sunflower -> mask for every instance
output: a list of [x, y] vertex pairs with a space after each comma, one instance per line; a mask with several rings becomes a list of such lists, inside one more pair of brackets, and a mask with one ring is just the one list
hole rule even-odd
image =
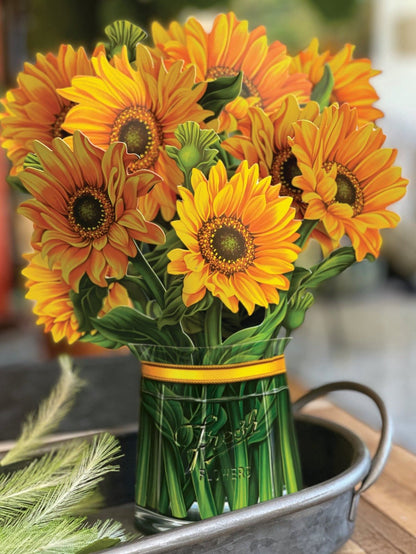
[[225, 166], [220, 162], [210, 170], [208, 179], [197, 169], [193, 170], [191, 181], [194, 193], [183, 187], [179, 189], [182, 199], [177, 206], [179, 220], [171, 223], [186, 249], [173, 249], [169, 254], [168, 273], [176, 275], [185, 274], [182, 297], [187, 307], [203, 299], [207, 290], [219, 298], [232, 312], [237, 312], [240, 301], [250, 315], [256, 305], [266, 307], [279, 302], [279, 290], [287, 290], [290, 282], [284, 274], [293, 270], [293, 263], [300, 249], [294, 242], [298, 237], [297, 230], [301, 222], [294, 221], [295, 211], [291, 206], [291, 198], [279, 196], [279, 186], [270, 186], [270, 177], [259, 180], [259, 170], [256, 164], [249, 168], [245, 160], [228, 182]]
[[302, 109], [294, 96], [290, 95], [283, 102], [279, 110], [269, 115], [257, 107], [250, 108], [248, 112], [248, 123], [242, 127], [243, 135], [235, 135], [222, 142], [223, 148], [239, 160], [247, 160], [250, 165], [258, 163], [261, 178], [271, 175], [271, 185], [280, 185], [280, 195], [290, 196], [294, 199], [292, 204], [297, 210], [297, 217], [301, 219], [306, 208], [305, 204], [301, 198], [302, 191], [292, 184], [293, 177], [300, 174], [295, 157], [287, 139], [294, 134], [293, 123], [301, 119], [306, 119], [314, 122], [318, 121], [320, 114], [319, 105], [315, 102], [308, 102]]
[[54, 341], [58, 342], [66, 337], [69, 344], [72, 344], [80, 338], [82, 334], [79, 330], [78, 322], [75, 315], [73, 305], [70, 299], [70, 295], [71, 287], [62, 279], [61, 270], [53, 270], [49, 268], [48, 264], [40, 252], [34, 252], [29, 254], [25, 254], [24, 257], [30, 263], [22, 270], [22, 274], [27, 278], [25, 285], [28, 291], [25, 297], [35, 302], [33, 309], [34, 314], [38, 316], [37, 325], [43, 325], [45, 333], [51, 333]]
[[49, 146], [54, 138], [67, 136], [62, 127], [62, 123], [67, 113], [72, 106], [72, 102], [61, 97], [57, 92], [57, 88], [69, 86], [74, 75], [93, 75], [93, 67], [82, 47], [75, 51], [71, 45], [60, 45], [57, 57], [50, 53], [45, 55], [37, 54], [35, 64], [25, 63], [24, 70], [17, 76], [18, 87], [7, 92], [6, 96], [1, 101], [5, 111], [0, 114], [2, 129], [0, 140], [1, 145], [8, 151], [8, 156], [13, 164], [11, 174], [15, 175], [21, 170], [26, 156], [33, 151], [32, 142], [37, 139]]
[[196, 77], [198, 82], [210, 80], [226, 76], [234, 76], [243, 71], [243, 83], [240, 96], [234, 101], [228, 104], [226, 110], [220, 116], [220, 130], [234, 131], [238, 126], [238, 122], [245, 117], [249, 106], [256, 105], [271, 113], [279, 107], [283, 99], [290, 93], [297, 95], [300, 101], [308, 100], [312, 84], [300, 73], [290, 74], [289, 69], [291, 58], [287, 55], [285, 46], [277, 40], [268, 46], [265, 28], [260, 26], [249, 32], [247, 20], [239, 21], [233, 12], [216, 16], [210, 32], [206, 32], [198, 20], [190, 17], [183, 27], [174, 21], [166, 31], [157, 21], [152, 26], [152, 36], [156, 49], [167, 61], [184, 60], [186, 66], [193, 64], [196, 68]]
[[73, 133], [78, 129], [86, 134], [94, 144], [104, 149], [108, 148], [111, 143], [121, 141], [126, 143], [128, 152], [135, 155], [129, 166], [129, 170], [150, 169], [158, 173], [163, 179], [146, 197], [140, 200], [140, 209], [148, 220], [154, 219], [160, 209], [163, 217], [169, 221], [175, 213], [176, 193], [177, 186], [183, 182], [183, 175], [174, 161], [166, 154], [165, 145], [180, 146], [173, 134], [178, 124], [191, 120], [201, 124], [212, 112], [203, 109], [198, 102], [206, 88], [202, 86], [194, 88], [195, 72], [193, 68], [182, 70], [182, 62], [175, 63], [167, 70], [161, 61], [151, 56], [149, 50], [142, 45], [138, 45], [135, 69], [128, 60], [126, 47], [120, 57], [115, 56], [110, 64], [103, 53], [92, 60], [97, 75], [74, 77], [71, 87], [59, 90], [67, 100], [77, 103], [67, 115], [63, 127], [68, 133]]
[[307, 74], [312, 84], [316, 85], [322, 78], [325, 64], [328, 64], [332, 71], [334, 79], [334, 84], [331, 96], [330, 103], [336, 102], [340, 104], [347, 103], [357, 108], [359, 124], [373, 122], [384, 115], [382, 111], [374, 107], [373, 103], [379, 99], [374, 87], [370, 84], [369, 80], [381, 72], [371, 67], [371, 61], [365, 58], [353, 59], [355, 45], [347, 44], [336, 55], [331, 55], [329, 51], [319, 54], [319, 46], [318, 39], [314, 38], [308, 47], [292, 59], [291, 70], [295, 75], [301, 72]]
[[62, 279], [77, 291], [81, 277], [85, 272], [92, 282], [100, 286], [106, 286], [106, 277], [111, 269], [111, 275], [118, 279], [124, 276], [129, 257], [134, 257], [137, 251], [134, 240], [160, 244], [164, 239], [164, 233], [157, 225], [147, 222], [137, 208], [137, 200], [158, 182], [158, 177], [152, 172], [143, 169], [129, 174], [126, 167], [135, 159], [135, 155], [127, 154], [124, 143], [114, 143], [106, 152], [90, 143], [84, 135], [76, 131], [73, 142], [74, 152], [61, 138], [54, 139], [51, 150], [37, 141], [33, 146], [45, 171], [29, 168], [19, 174], [22, 182], [34, 198], [22, 203], [18, 211], [34, 222], [33, 243], [42, 250], [42, 254], [47, 257], [51, 268], [62, 267]]
[[302, 189], [302, 198], [307, 204], [304, 219], [320, 220], [328, 236], [338, 243], [344, 234], [348, 236], [355, 250], [357, 261], [361, 261], [368, 253], [378, 257], [381, 244], [380, 229], [395, 227], [400, 219], [398, 215], [386, 209], [391, 204], [402, 198], [406, 190], [407, 180], [401, 177], [400, 167], [392, 167], [398, 151], [390, 148], [382, 148], [385, 138], [380, 128], [375, 128], [372, 122], [359, 127], [357, 110], [352, 108], [347, 103], [341, 106], [333, 105], [323, 111], [321, 123], [317, 126], [313, 123], [305, 120], [294, 123], [295, 136], [290, 141], [302, 175], [294, 177], [294, 185]]
[[[37, 325], [44, 325], [44, 333], [51, 333], [54, 341], [59, 342], [65, 337], [70, 345], [75, 342], [84, 334], [79, 331], [79, 325], [74, 312], [74, 307], [70, 297], [71, 288], [62, 278], [62, 273], [60, 269], [50, 269], [47, 260], [43, 258], [41, 252], [37, 251], [22, 255], [29, 263], [21, 272], [27, 279], [25, 286], [28, 290], [26, 297], [34, 302], [33, 313], [38, 316]], [[103, 305], [99, 315], [102, 316], [116, 306], [131, 305], [126, 289], [120, 283], [114, 282], [109, 285], [106, 296], [103, 301]]]

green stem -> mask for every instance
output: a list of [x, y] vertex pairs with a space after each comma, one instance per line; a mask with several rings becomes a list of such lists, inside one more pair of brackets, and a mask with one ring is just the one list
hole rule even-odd
[[277, 402], [278, 406], [278, 418], [280, 434], [280, 446], [284, 481], [287, 493], [297, 492], [301, 486], [301, 482], [300, 461], [297, 454], [297, 450], [295, 440], [295, 432], [290, 411], [289, 391], [282, 391], [278, 396]]
[[161, 485], [161, 481], [164, 481], [163, 468], [161, 465], [161, 435], [159, 431], [153, 427], [153, 430], [151, 440], [151, 452], [149, 452], [149, 459], [151, 458], [152, 462], [149, 466], [148, 478], [147, 507], [153, 510], [158, 510], [160, 501]]
[[[233, 509], [243, 508], [248, 506], [249, 496], [249, 483], [247, 475], [247, 468], [249, 464], [246, 440], [241, 438], [239, 443], [237, 438], [237, 442], [234, 446], [234, 465], [233, 469], [236, 474], [231, 478], [235, 479], [235, 483], [233, 505]], [[231, 429], [233, 433], [236, 433], [240, 426], [242, 418], [239, 407], [236, 402], [230, 402], [230, 415]]]
[[164, 464], [166, 481], [168, 490], [172, 515], [173, 517], [182, 518], [187, 518], [187, 511], [183, 495], [182, 486], [178, 478], [179, 477], [175, 457], [172, 451], [172, 447], [167, 440], [164, 440], [162, 446]]
[[212, 491], [210, 483], [208, 479], [208, 474], [204, 462], [201, 458], [202, 451], [199, 451], [196, 459], [192, 459], [193, 467], [191, 470], [191, 476], [201, 518], [204, 519], [217, 515], [216, 503]]
[[276, 496], [273, 484], [272, 473], [272, 465], [275, 463], [271, 456], [268, 438], [259, 444], [259, 459], [258, 464], [259, 486], [259, 497], [261, 502], [275, 498]]
[[140, 418], [140, 448], [137, 455], [136, 491], [136, 504], [145, 508], [147, 500], [147, 487], [149, 480], [149, 463], [151, 452], [150, 427], [151, 423], [149, 418], [145, 411], [142, 408]]
[[214, 499], [217, 511], [218, 515], [219, 514], [223, 513], [224, 509], [225, 495], [225, 491], [224, 486], [220, 478], [217, 479], [219, 480], [215, 482], [214, 487]]
[[259, 475], [258, 471], [259, 463], [259, 453], [257, 445], [252, 445], [250, 451], [250, 466], [249, 489], [249, 505], [253, 505], [257, 503], [259, 499]]
[[163, 473], [161, 473], [161, 482], [159, 500], [159, 510], [158, 508], [159, 513], [163, 514], [167, 514], [168, 513], [169, 505], [169, 498], [167, 485]]
[[[259, 446], [259, 495], [261, 501], [272, 499], [280, 495], [281, 487], [278, 478], [278, 473], [276, 467], [278, 460], [278, 454], [275, 450], [275, 442], [276, 434], [274, 430], [276, 419], [278, 415], [276, 408], [276, 397], [264, 395], [262, 398], [262, 402], [264, 409], [264, 437]], [[279, 378], [275, 377], [269, 381], [263, 380], [261, 382], [262, 392], [265, 393], [272, 389], [278, 389], [280, 385]], [[279, 396], [285, 391], [283, 391], [276, 394]]]
[[309, 237], [313, 230], [317, 225], [319, 221], [320, 220], [310, 220], [304, 219], [299, 229], [300, 237], [296, 240], [295, 244], [296, 244], [302, 248]]
[[152, 296], [161, 307], [165, 306], [164, 305], [164, 301], [165, 289], [162, 283], [157, 275], [153, 270], [141, 251], [139, 247], [137, 247], [137, 252], [136, 257], [131, 261], [134, 267], [142, 277]]
[[230, 474], [232, 467], [232, 463], [227, 449], [223, 448], [219, 454], [221, 478], [229, 504], [231, 510], [234, 510], [234, 488], [231, 479], [228, 478], [228, 474]]
[[214, 297], [212, 304], [206, 312], [204, 326], [206, 346], [219, 346], [222, 342], [222, 322], [221, 318], [222, 314], [222, 303], [219, 299]]

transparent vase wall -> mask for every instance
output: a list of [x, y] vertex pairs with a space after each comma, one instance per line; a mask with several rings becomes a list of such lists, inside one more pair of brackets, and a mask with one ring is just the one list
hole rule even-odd
[[[155, 362], [157, 379], [142, 376], [141, 383], [136, 485], [136, 524], [142, 532], [150, 533], [171, 528], [195, 520], [203, 519], [297, 491], [301, 486], [300, 466], [283, 357], [279, 355], [282, 345], [281, 339], [265, 342], [264, 360], [260, 365], [254, 360], [250, 344], [243, 347], [177, 348], [136, 345], [136, 352], [146, 368], [146, 362]], [[173, 382], [178, 377], [187, 380], [190, 372], [189, 380], [212, 379], [213, 383], [185, 382]], [[251, 378], [264, 369], [275, 375]], [[160, 371], [167, 377], [161, 381]]]

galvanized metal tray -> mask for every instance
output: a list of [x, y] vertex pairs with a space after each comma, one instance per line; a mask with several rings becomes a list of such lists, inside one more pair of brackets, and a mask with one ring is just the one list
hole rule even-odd
[[[303, 490], [283, 497], [205, 520], [184, 525], [173, 530], [146, 537], [140, 537], [130, 542], [105, 551], [114, 554], [141, 554], [150, 553], [191, 554], [202, 553], [223, 554], [227, 553], [246, 554], [255, 552], [261, 554], [323, 554], [336, 552], [352, 535], [358, 501], [361, 493], [374, 483], [383, 469], [391, 446], [392, 426], [383, 401], [372, 389], [356, 383], [344, 381], [325, 385], [311, 391], [293, 405], [295, 414], [305, 486]], [[379, 446], [372, 461], [366, 446], [354, 432], [332, 422], [296, 413], [307, 403], [330, 392], [341, 390], [357, 391], [364, 394], [375, 402], [379, 410], [382, 423]], [[102, 514], [103, 518], [110, 516], [123, 522], [127, 528], [133, 528], [133, 516], [134, 510], [132, 495], [134, 484], [135, 432], [118, 436], [125, 454], [120, 472], [111, 476], [104, 484], [107, 507]]]

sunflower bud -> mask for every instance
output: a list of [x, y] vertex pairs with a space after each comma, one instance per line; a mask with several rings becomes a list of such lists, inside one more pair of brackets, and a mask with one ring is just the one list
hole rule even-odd
[[312, 293], [307, 291], [300, 291], [293, 295], [290, 301], [289, 305], [288, 310], [283, 323], [284, 327], [288, 330], [293, 330], [299, 327], [303, 324], [305, 317], [306, 311], [311, 307], [314, 302], [314, 297]]
[[166, 150], [169, 156], [174, 159], [181, 170], [188, 179], [193, 169], [196, 168], [206, 174], [211, 166], [215, 165], [218, 150], [210, 147], [218, 143], [218, 136], [213, 130], [201, 129], [197, 123], [192, 120], [178, 126], [175, 135], [182, 148], [177, 148], [173, 146], [166, 146]]

